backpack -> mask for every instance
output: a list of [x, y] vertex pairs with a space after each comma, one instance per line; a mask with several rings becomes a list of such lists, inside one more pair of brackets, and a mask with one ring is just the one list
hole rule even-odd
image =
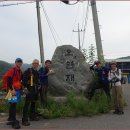
[[[2, 77], [2, 90], [8, 92], [9, 89], [7, 80], [8, 78], [7, 74], [8, 72]], [[13, 72], [14, 70], [13, 74], [11, 78], [13, 79], [14, 76], [16, 72], [16, 71], [15, 67], [14, 69]]]
[[[125, 76], [124, 78], [122, 74], [121, 77], [121, 81], [120, 79], [121, 84], [125, 84], [126, 83]], [[119, 68], [117, 68], [117, 72], [119, 72]], [[111, 74], [111, 69], [110, 72]]]

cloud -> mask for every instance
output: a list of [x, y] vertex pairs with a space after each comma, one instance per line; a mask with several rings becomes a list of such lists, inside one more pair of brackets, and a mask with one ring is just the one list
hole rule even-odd
[[[38, 40], [37, 22], [36, 7], [35, 3], [29, 4], [16, 6], [12, 6], [0, 8], [0, 38], [0, 59], [10, 62], [13, 62], [16, 57], [22, 57], [26, 63], [32, 62], [33, 59], [36, 58], [40, 59], [39, 45]], [[130, 22], [129, 11], [130, 13], [129, 2], [123, 1], [125, 2], [102, 2], [97, 2], [97, 7], [100, 12], [98, 13], [99, 17], [99, 22], [101, 25], [101, 36], [103, 40], [103, 45], [104, 53], [107, 58], [115, 57], [119, 57], [123, 55], [119, 50], [123, 51], [124, 55], [129, 55], [130, 46], [129, 44], [130, 40], [129, 33], [130, 35], [130, 30], [128, 26]], [[58, 45], [67, 44], [71, 44], [78, 48], [78, 40], [77, 33], [72, 34], [73, 29], [77, 30], [77, 25], [79, 21], [80, 26], [81, 28], [82, 22], [83, 11], [84, 12], [82, 3], [72, 6], [67, 5], [60, 2], [53, 2], [44, 2], [45, 7], [49, 17], [52, 23], [62, 42], [60, 42], [59, 38], [55, 38]], [[45, 59], [51, 59], [56, 47], [56, 44], [53, 38], [47, 23], [41, 7], [41, 15], [43, 35], [45, 56]], [[87, 26], [85, 39], [84, 48], [88, 48], [89, 44], [95, 44], [95, 40], [92, 17], [91, 10], [90, 7], [89, 13], [88, 28]], [[84, 1], [85, 7], [87, 6], [87, 2]], [[79, 5], [79, 14], [76, 13], [78, 9]], [[75, 21], [76, 15], [78, 14], [76, 22]], [[75, 28], [73, 27], [75, 22]], [[118, 45], [118, 50], [116, 49]]]

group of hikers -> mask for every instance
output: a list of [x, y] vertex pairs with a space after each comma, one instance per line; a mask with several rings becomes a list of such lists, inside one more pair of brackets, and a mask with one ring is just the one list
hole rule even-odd
[[[96, 79], [92, 86], [91, 86], [89, 91], [88, 92], [88, 99], [91, 100], [94, 95], [96, 90], [99, 89], [105, 90], [104, 91], [105, 93], [109, 102], [113, 101], [111, 100], [112, 98], [114, 103], [114, 107], [115, 111], [112, 113], [120, 115], [124, 114], [123, 109], [123, 96], [122, 85], [122, 81], [123, 79], [121, 70], [117, 67], [117, 63], [114, 61], [113, 60], [110, 64], [110, 66], [102, 66], [100, 61], [95, 61], [93, 65], [90, 67], [90, 71], [91, 70], [94, 72]], [[111, 88], [112, 90], [112, 97], [111, 94]]]
[[[8, 94], [7, 98], [10, 105], [9, 111], [9, 115], [7, 125], [11, 125], [15, 129], [20, 129], [21, 127], [18, 120], [16, 120], [16, 109], [17, 103], [19, 103], [20, 102], [21, 94], [25, 95], [22, 118], [22, 125], [27, 126], [31, 125], [30, 124], [29, 120], [30, 118], [30, 121], [38, 121], [39, 119], [38, 114], [36, 111], [36, 102], [39, 96], [42, 103], [46, 103], [47, 99], [48, 83], [48, 76], [53, 74], [55, 73], [52, 69], [52, 62], [49, 60], [45, 61], [45, 66], [40, 68], [38, 71], [39, 65], [39, 60], [35, 59], [34, 59], [32, 63], [32, 67], [27, 69], [24, 73], [22, 73], [21, 68], [23, 61], [20, 57], [15, 60], [15, 66], [8, 71], [3, 77], [3, 88]], [[95, 93], [96, 88], [97, 89], [103, 89], [105, 92], [109, 100], [111, 101], [110, 87], [111, 85], [112, 91], [112, 96], [114, 100], [115, 109], [114, 114], [124, 114], [123, 109], [123, 104], [122, 99], [123, 101], [123, 95], [121, 81], [122, 76], [121, 75], [121, 70], [117, 68], [117, 66], [116, 62], [111, 62], [110, 67], [110, 68], [101, 65], [100, 61], [96, 61], [90, 68], [90, 70], [95, 71], [93, 72], [97, 74], [97, 79], [93, 88], [92, 86], [89, 92], [89, 97], [87, 97], [91, 100]], [[10, 99], [9, 97], [9, 92], [11, 95]]]
[[[16, 107], [17, 103], [19, 103], [21, 98], [21, 94], [24, 94], [25, 96], [25, 100], [23, 108], [23, 110], [22, 125], [27, 126], [31, 125], [30, 124], [29, 120], [30, 118], [30, 121], [38, 121], [39, 119], [38, 114], [36, 111], [36, 101], [37, 101], [39, 96], [37, 95], [40, 95], [40, 98], [41, 102], [46, 103], [47, 99], [48, 81], [48, 76], [52, 74], [54, 74], [54, 72], [51, 68], [51, 64], [52, 64], [50, 60], [46, 60], [45, 63], [45, 67], [41, 67], [38, 71], [39, 64], [39, 60], [35, 59], [34, 59], [32, 63], [32, 67], [27, 69], [23, 74], [21, 68], [23, 61], [21, 58], [17, 58], [15, 61], [15, 66], [8, 71], [3, 77], [3, 90], [7, 92], [7, 98], [10, 105], [9, 111], [9, 115], [7, 125], [13, 125], [11, 126], [15, 129], [20, 129], [21, 127], [18, 120], [16, 120]], [[9, 92], [12, 95], [10, 96], [9, 97]]]

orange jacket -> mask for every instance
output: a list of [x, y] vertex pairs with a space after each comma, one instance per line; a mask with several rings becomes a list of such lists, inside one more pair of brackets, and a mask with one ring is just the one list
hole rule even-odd
[[7, 79], [7, 84], [10, 89], [13, 89], [14, 86], [14, 89], [18, 90], [21, 89], [22, 85], [21, 81], [22, 83], [22, 73], [21, 69], [17, 68], [18, 67], [14, 67], [12, 68], [6, 73]]

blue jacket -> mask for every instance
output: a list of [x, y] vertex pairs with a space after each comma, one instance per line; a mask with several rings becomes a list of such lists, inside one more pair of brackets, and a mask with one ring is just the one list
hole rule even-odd
[[39, 70], [40, 80], [41, 84], [44, 85], [48, 85], [48, 78], [47, 74], [49, 71], [50, 70], [46, 67], [43, 68], [42, 66]]
[[94, 67], [92, 68], [94, 69], [90, 68], [95, 71], [98, 78], [98, 81], [101, 83], [105, 84], [109, 84], [108, 77], [108, 75], [110, 68], [103, 66], [99, 68], [98, 67]]

